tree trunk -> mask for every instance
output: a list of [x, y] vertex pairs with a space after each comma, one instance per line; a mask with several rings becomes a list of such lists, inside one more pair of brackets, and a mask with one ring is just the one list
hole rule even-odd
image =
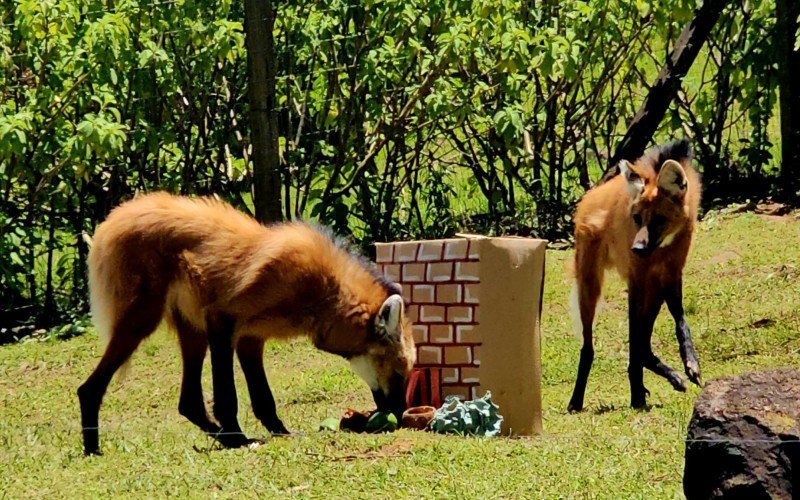
[[51, 204], [48, 230], [47, 251], [47, 262], [44, 307], [42, 314], [37, 322], [41, 326], [48, 329], [57, 323], [56, 312], [56, 303], [54, 294], [53, 271], [53, 262], [55, 246], [55, 213]]
[[87, 269], [88, 245], [83, 235], [85, 219], [88, 217], [87, 212], [86, 201], [89, 189], [86, 182], [79, 178], [77, 182], [80, 186], [79, 190], [80, 196], [78, 202], [78, 211], [75, 213], [70, 202], [70, 211], [73, 215], [73, 231], [77, 238], [77, 251], [76, 256], [73, 262], [73, 285], [71, 302], [73, 308], [80, 309], [83, 313], [87, 311], [87, 303], [84, 299], [87, 295]]
[[616, 174], [619, 161], [623, 159], [634, 160], [642, 155], [680, 87], [683, 78], [688, 71], [717, 21], [722, 11], [731, 0], [706, 0], [700, 8], [696, 10], [694, 19], [684, 27], [673, 50], [650, 90], [643, 104], [634, 117], [625, 135], [614, 154], [609, 161], [609, 165], [600, 182], [604, 182]]
[[798, 16], [800, 16], [800, 3], [796, 0], [776, 0], [776, 16], [777, 20], [775, 45], [777, 50], [781, 127], [781, 142], [782, 156], [781, 161], [780, 184], [787, 199], [798, 201], [800, 186], [800, 72], [800, 51], [795, 50], [796, 35], [798, 27]]
[[245, 20], [244, 24], [248, 66], [248, 95], [250, 107], [249, 114], [251, 133], [255, 216], [261, 222], [273, 222], [282, 220], [278, 144], [277, 116], [275, 110], [275, 56], [273, 36], [274, 13], [271, 0], [245, 0]]

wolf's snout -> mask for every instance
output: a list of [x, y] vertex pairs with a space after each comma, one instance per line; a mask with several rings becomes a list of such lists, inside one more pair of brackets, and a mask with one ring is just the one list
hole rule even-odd
[[642, 258], [650, 256], [653, 252], [653, 248], [649, 246], [647, 242], [635, 242], [631, 248], [634, 254]]
[[652, 252], [649, 249], [649, 236], [647, 226], [643, 226], [637, 233], [634, 239], [634, 242], [631, 248], [632, 251], [636, 254], [643, 257], [648, 255]]
[[632, 251], [638, 255], [642, 255], [647, 252], [647, 242], [645, 241], [636, 241], [631, 248]]

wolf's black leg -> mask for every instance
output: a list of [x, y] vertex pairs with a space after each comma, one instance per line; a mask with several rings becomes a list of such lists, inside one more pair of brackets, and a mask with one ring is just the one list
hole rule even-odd
[[253, 337], [243, 337], [239, 339], [236, 349], [238, 357], [247, 382], [254, 413], [270, 433], [281, 435], [290, 434], [278, 416], [275, 401], [267, 379], [263, 364], [263, 341]]
[[694, 346], [692, 341], [690, 329], [686, 320], [682, 300], [682, 280], [679, 280], [666, 290], [666, 302], [669, 310], [675, 321], [676, 329], [676, 337], [678, 341], [680, 354], [684, 365], [686, 374], [692, 382], [699, 386], [702, 385], [700, 366]]
[[214, 436], [224, 447], [238, 447], [246, 445], [251, 442], [244, 434], [239, 425], [237, 417], [238, 411], [238, 402], [235, 385], [233, 367], [233, 333], [234, 323], [231, 317], [222, 316], [207, 319], [208, 327], [208, 338], [211, 356], [214, 399], [213, 408], [214, 415], [219, 423], [221, 428], [218, 434]]

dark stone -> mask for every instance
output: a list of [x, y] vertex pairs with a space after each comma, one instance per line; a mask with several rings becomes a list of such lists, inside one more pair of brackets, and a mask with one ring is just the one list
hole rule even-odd
[[713, 380], [709, 382], [695, 403], [694, 412], [688, 427], [683, 484], [687, 499], [719, 497], [756, 499], [761, 498], [791, 498], [794, 491], [800, 492], [800, 369], [776, 369]]

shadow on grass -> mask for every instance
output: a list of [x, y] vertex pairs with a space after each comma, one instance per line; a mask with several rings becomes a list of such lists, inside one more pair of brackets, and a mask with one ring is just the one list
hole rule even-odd
[[[627, 405], [610, 404], [602, 403], [590, 411], [593, 415], [603, 415], [609, 413], [627, 410], [631, 408]], [[635, 409], [633, 410], [638, 413], [641, 412], [647, 413], [654, 409], [659, 409], [664, 407], [663, 403], [656, 403], [654, 404], [648, 404], [644, 407]]]

